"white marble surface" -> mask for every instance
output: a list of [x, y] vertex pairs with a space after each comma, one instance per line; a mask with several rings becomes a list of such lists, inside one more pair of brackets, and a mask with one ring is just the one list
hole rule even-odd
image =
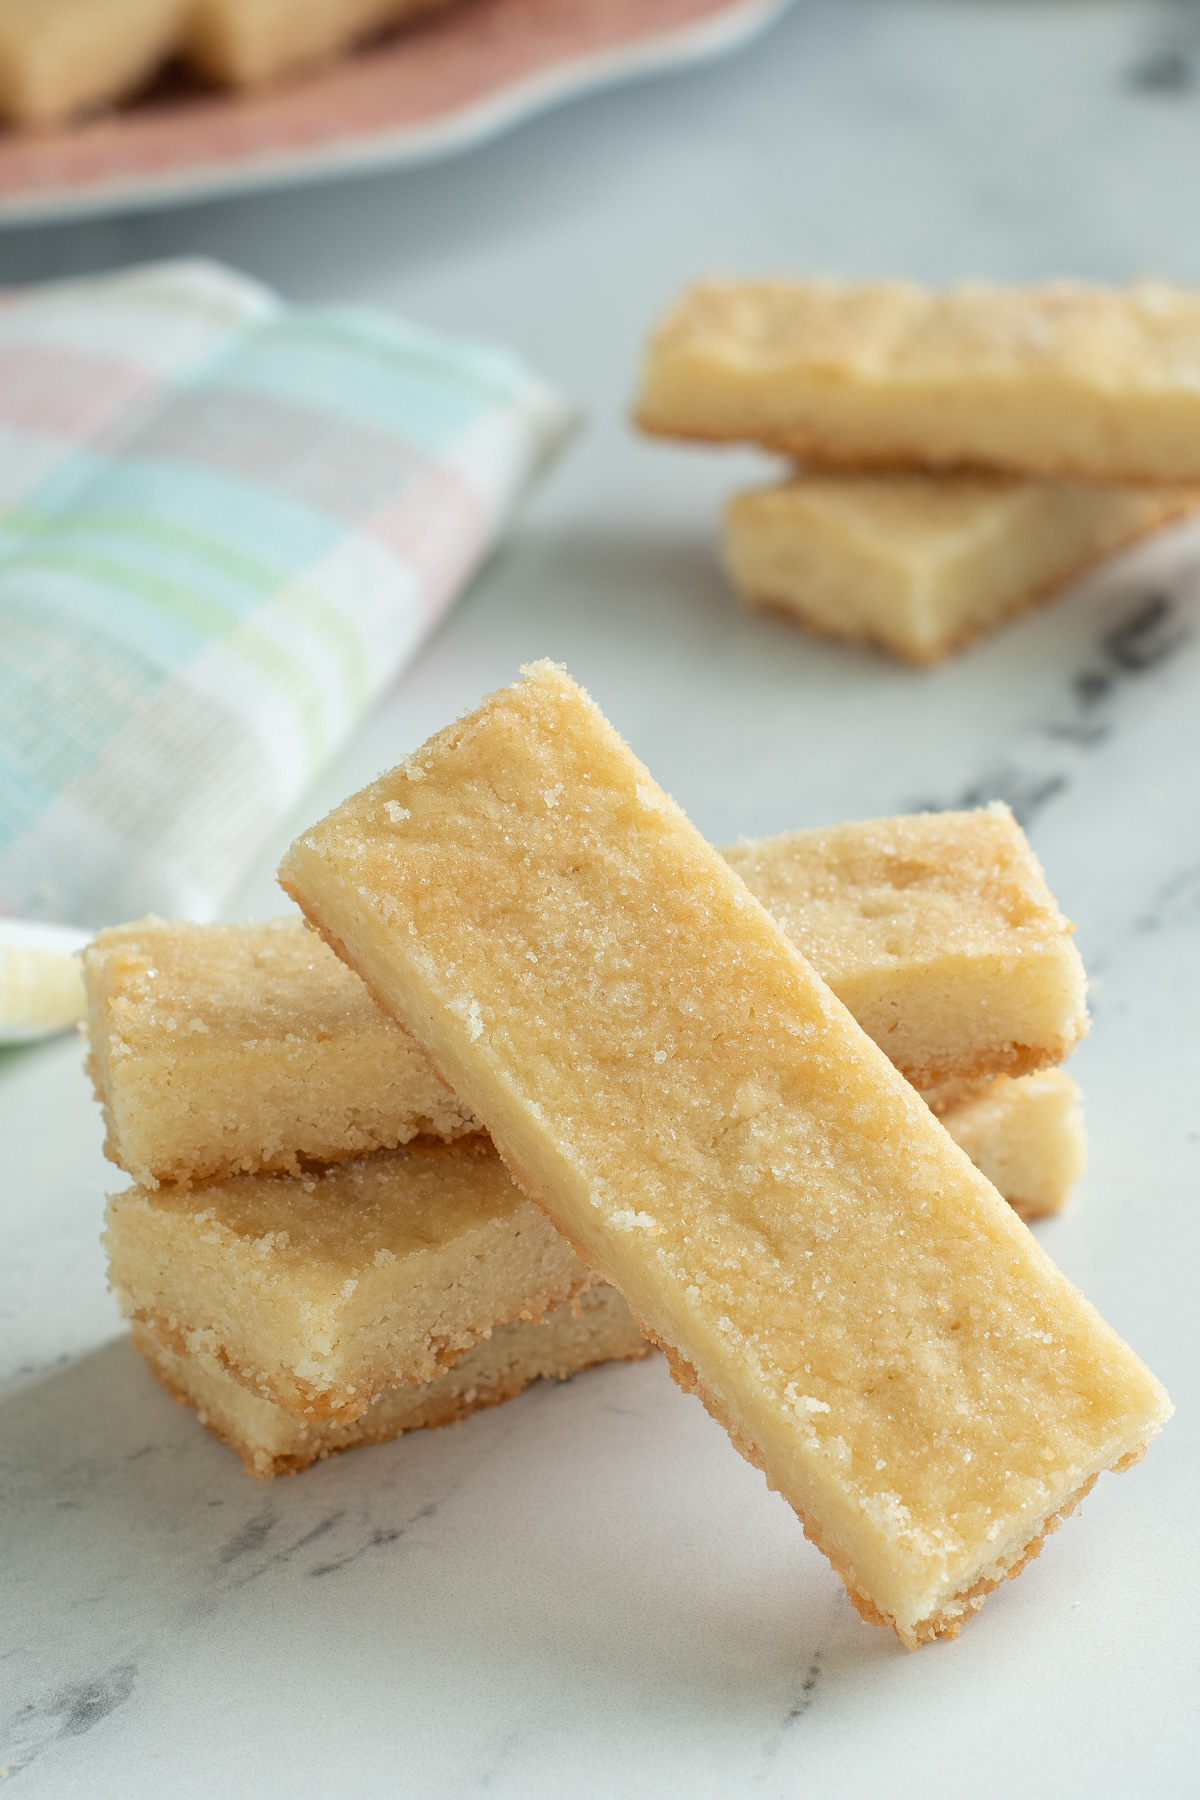
[[[590, 409], [590, 424], [520, 531], [311, 799], [315, 814], [537, 654], [564, 658], [712, 838], [1000, 793], [1020, 805], [1095, 976], [1095, 1029], [1076, 1059], [1089, 1098], [1094, 1167], [1070, 1214], [1039, 1231], [1053, 1254], [1170, 1385], [1180, 1411], [1140, 1469], [1104, 1481], [1028, 1573], [991, 1601], [958, 1642], [909, 1654], [859, 1620], [785, 1508], [656, 1362], [598, 1371], [472, 1420], [261, 1487], [156, 1388], [123, 1341], [96, 1241], [107, 1167], [75, 1040], [0, 1055], [0, 1507], [0, 1765], [29, 1797], [206, 1795], [643, 1796], [1192, 1795], [1196, 1790], [1196, 1199], [1200, 1147], [1200, 533], [1165, 539], [938, 672], [915, 674], [737, 614], [713, 566], [713, 510], [752, 459], [637, 445], [621, 423], [640, 331], [688, 275], [716, 267], [1121, 278], [1146, 270], [1199, 280], [1200, 17], [1186, 5], [804, 3], [759, 47], [724, 67], [591, 100], [454, 165], [310, 193], [0, 237], [0, 279], [19, 280], [195, 249], [223, 256], [297, 294], [392, 300], [433, 323], [507, 335]], [[230, 906], [230, 917], [278, 910], [269, 875], [284, 832]]]

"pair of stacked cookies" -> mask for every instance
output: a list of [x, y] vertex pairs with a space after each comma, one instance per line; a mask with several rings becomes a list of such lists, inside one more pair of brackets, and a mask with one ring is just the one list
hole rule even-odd
[[[593, 1278], [559, 1233], [515, 1188], [479, 1123], [351, 971], [297, 919], [234, 927], [169, 924], [153, 919], [102, 932], [85, 957], [93, 1072], [108, 1123], [107, 1151], [139, 1184], [110, 1201], [107, 1236], [113, 1285], [154, 1372], [262, 1477], [300, 1468], [327, 1454], [452, 1419], [507, 1398], [538, 1377], [563, 1377], [598, 1361], [642, 1355], [650, 1347], [614, 1288]], [[1027, 1219], [1058, 1210], [1082, 1167], [1084, 1145], [1076, 1085], [1059, 1066], [1086, 1026], [1083, 971], [1069, 932], [1026, 840], [1006, 808], [895, 818], [739, 844], [724, 858], [1018, 1212]]]
[[363, 40], [432, 12], [450, 0], [307, 0], [300, 6], [293, 0], [0, 0], [0, 118], [22, 127], [48, 127], [134, 94], [166, 60], [179, 55], [202, 78], [233, 89], [257, 88], [328, 61]]
[[650, 345], [636, 417], [649, 433], [687, 440], [750, 443], [799, 460], [791, 479], [734, 497], [725, 518], [725, 561], [734, 585], [749, 604], [777, 611], [829, 636], [867, 641], [915, 663], [930, 663], [1060, 587], [1100, 558], [1197, 509], [1200, 496], [1200, 295], [1154, 282], [1110, 291], [1061, 282], [1038, 288], [1003, 290], [974, 285], [935, 295], [905, 283], [776, 282], [712, 282], [690, 290], [662, 322]]

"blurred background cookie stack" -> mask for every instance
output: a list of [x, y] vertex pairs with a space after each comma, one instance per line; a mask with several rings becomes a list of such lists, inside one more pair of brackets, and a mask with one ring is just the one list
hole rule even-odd
[[782, 280], [708, 283], [690, 290], [662, 321], [651, 341], [636, 418], [649, 433], [688, 440], [752, 444], [796, 459], [789, 479], [733, 497], [724, 520], [724, 562], [741, 598], [829, 636], [869, 642], [913, 663], [931, 663], [1064, 586], [1093, 563], [1200, 507], [1199, 406], [1187, 372], [1200, 369], [1200, 299], [1189, 291], [1148, 283], [1114, 291], [1061, 282], [1024, 290], [969, 285], [938, 295], [900, 281], [865, 285]]

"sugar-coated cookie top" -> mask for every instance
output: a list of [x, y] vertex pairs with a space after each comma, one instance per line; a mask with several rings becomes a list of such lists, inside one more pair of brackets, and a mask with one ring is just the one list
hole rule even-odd
[[112, 1027], [127, 1035], [172, 1033], [198, 1035], [211, 1031], [245, 1039], [326, 1038], [332, 1033], [388, 1030], [400, 1039], [399, 1027], [383, 1018], [361, 983], [299, 918], [286, 917], [259, 924], [201, 925], [150, 918], [101, 931], [85, 957], [89, 988], [107, 1000]]

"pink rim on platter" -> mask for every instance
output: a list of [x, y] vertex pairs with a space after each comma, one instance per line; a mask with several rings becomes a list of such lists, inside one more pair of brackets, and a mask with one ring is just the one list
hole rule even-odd
[[320, 178], [432, 161], [480, 143], [559, 101], [619, 81], [719, 56], [747, 41], [785, 10], [791, 0], [461, 0], [449, 10], [306, 79], [262, 93], [236, 97], [194, 89], [156, 92], [120, 111], [54, 133], [0, 136], [0, 222], [19, 222], [174, 203]]

